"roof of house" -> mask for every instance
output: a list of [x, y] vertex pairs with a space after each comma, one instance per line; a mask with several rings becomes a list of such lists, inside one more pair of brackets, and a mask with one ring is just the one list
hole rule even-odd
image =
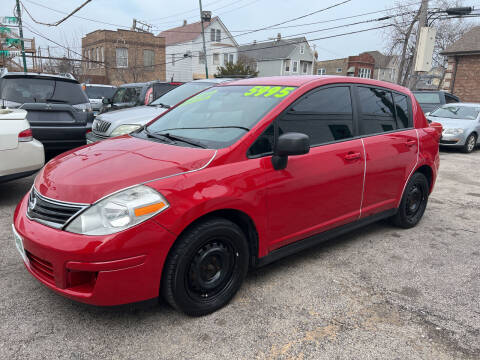
[[265, 42], [259, 42], [254, 44], [239, 46], [239, 52], [250, 58], [254, 59], [258, 61], [265, 60], [280, 59], [284, 59], [288, 57], [292, 52], [297, 45], [303, 42], [307, 42], [306, 37], [297, 37], [299, 38], [285, 39], [276, 40]]
[[378, 51], [367, 51], [369, 52], [365, 52], [370, 55], [374, 58], [375, 62], [375, 68], [386, 68], [391, 60], [394, 56], [385, 55]]
[[480, 26], [478, 26], [473, 28], [462, 36], [460, 39], [448, 47], [441, 53], [442, 55], [459, 54], [480, 53]]

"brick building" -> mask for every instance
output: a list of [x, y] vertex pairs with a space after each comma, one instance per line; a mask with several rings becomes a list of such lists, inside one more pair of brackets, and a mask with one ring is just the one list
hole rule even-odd
[[118, 85], [123, 83], [136, 82], [142, 82], [154, 80], [166, 80], [165, 38], [159, 36], [155, 36], [151, 33], [120, 29], [116, 31], [106, 30], [98, 30], [87, 34], [82, 40], [82, 53], [85, 61], [83, 65], [83, 73], [80, 77], [80, 81], [98, 83]]
[[457, 96], [464, 102], [480, 102], [480, 26], [477, 26], [468, 32], [456, 42], [441, 53], [448, 57], [448, 64], [443, 85], [443, 90], [450, 92]]

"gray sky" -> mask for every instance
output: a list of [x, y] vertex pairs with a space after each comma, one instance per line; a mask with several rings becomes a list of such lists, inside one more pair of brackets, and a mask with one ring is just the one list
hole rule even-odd
[[[185, 18], [189, 23], [199, 20], [198, 0], [93, 0], [75, 15], [91, 19], [130, 27], [134, 18], [155, 25], [154, 33], [181, 25]], [[282, 22], [342, 2], [341, 0], [203, 0], [203, 10], [211, 10], [213, 16], [218, 15], [233, 35], [239, 35], [238, 31], [256, 29]], [[255, 40], [259, 41], [274, 37], [279, 32], [284, 36], [292, 35], [384, 16], [384, 12], [351, 19], [306, 26], [299, 26], [306, 23], [317, 22], [387, 9], [395, 6], [395, 0], [352, 0], [344, 4], [284, 25], [299, 25], [284, 29], [272, 29], [236, 37], [237, 43], [242, 44]], [[316, 45], [320, 60], [356, 55], [364, 51], [384, 49], [383, 29], [331, 39], [310, 41], [311, 45]], [[81, 37], [87, 33], [99, 29], [107, 29], [114, 30], [119, 27], [72, 17], [57, 27], [51, 27], [35, 24], [24, 11], [24, 22], [43, 35], [63, 45], [75, 47], [81, 47]], [[25, 6], [36, 20], [43, 22], [55, 22], [65, 15], [34, 4], [41, 4], [62, 12], [71, 12], [85, 0], [22, 0]], [[351, 26], [343, 28], [306, 34], [307, 40], [378, 26], [382, 24], [377, 22]], [[64, 50], [25, 29], [25, 37], [35, 37], [38, 46], [45, 47], [49, 44], [57, 57], [64, 54]], [[10, 16], [16, 0], [1, 0], [2, 4], [0, 16]], [[406, 4], [420, 3], [420, 0], [405, 0]], [[480, 1], [472, 1], [467, 4], [477, 5]]]

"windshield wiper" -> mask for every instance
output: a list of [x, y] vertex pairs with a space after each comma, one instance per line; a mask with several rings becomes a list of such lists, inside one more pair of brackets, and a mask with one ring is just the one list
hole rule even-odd
[[45, 99], [46, 102], [50, 102], [61, 103], [68, 103], [68, 102], [64, 100], [54, 99]]
[[172, 128], [161, 130], [163, 132], [173, 130], [189, 130], [208, 129], [214, 129], [231, 128], [235, 128], [243, 130], [247, 132], [251, 130], [250, 129], [245, 127], [239, 126], [212, 126], [208, 127], [192, 127], [176, 128]]
[[[174, 143], [170, 138], [164, 135], [153, 133], [151, 133], [145, 126], [144, 130], [147, 136], [170, 144]], [[165, 141], [166, 140], [168, 141]]]
[[206, 149], [207, 148], [203, 143], [196, 141], [193, 139], [176, 135], [173, 135], [169, 133], [165, 133], [163, 132], [161, 133], [154, 133], [157, 135], [163, 136], [171, 140], [176, 140], [196, 146], [202, 148]]
[[155, 107], [159, 106], [166, 109], [169, 109], [171, 106], [167, 104], [159, 103], [155, 104], [151, 103], [153, 104], [149, 104], [149, 106], [157, 106]]

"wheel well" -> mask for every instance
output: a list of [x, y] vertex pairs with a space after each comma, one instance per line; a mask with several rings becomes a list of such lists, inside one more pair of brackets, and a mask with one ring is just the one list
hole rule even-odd
[[432, 187], [433, 176], [433, 172], [430, 166], [426, 165], [424, 165], [419, 168], [418, 168], [416, 172], [419, 172], [426, 176], [429, 186], [429, 191]]
[[247, 239], [249, 247], [250, 253], [250, 266], [255, 267], [258, 257], [258, 233], [256, 229], [255, 225], [252, 219], [245, 213], [241, 211], [233, 209], [221, 209], [206, 214], [198, 218], [188, 225], [182, 232], [179, 236], [196, 224], [198, 223], [214, 217], [220, 217], [228, 220], [236, 224], [244, 233]]

